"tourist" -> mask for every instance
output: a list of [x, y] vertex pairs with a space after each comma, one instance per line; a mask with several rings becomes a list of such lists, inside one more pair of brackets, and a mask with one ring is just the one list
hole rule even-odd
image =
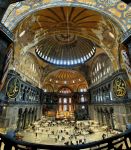
[[55, 138], [55, 143], [57, 143], [57, 138]]
[[72, 141], [71, 140], [70, 145], [74, 145]]
[[35, 135], [37, 139], [37, 131], [35, 134]]
[[102, 135], [102, 139], [105, 139], [106, 138], [106, 134], [103, 133]]
[[77, 146], [78, 145], [78, 141], [76, 141]]
[[59, 135], [57, 137], [59, 140]]
[[86, 143], [86, 139], [84, 137], [84, 143]]

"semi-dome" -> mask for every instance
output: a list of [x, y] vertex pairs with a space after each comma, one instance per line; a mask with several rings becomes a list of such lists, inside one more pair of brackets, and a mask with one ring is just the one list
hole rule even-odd
[[118, 36], [117, 33], [117, 28], [112, 20], [104, 15], [94, 10], [87, 9], [78, 7], [70, 7], [64, 6], [66, 7], [53, 7], [35, 11], [33, 14], [28, 14], [24, 19], [20, 21], [16, 28], [14, 30], [15, 35], [17, 43], [18, 50], [17, 52], [19, 55], [24, 54], [27, 52], [35, 53], [41, 65], [45, 65], [41, 62], [46, 62], [52, 64], [66, 67], [79, 65], [86, 62], [93, 57], [95, 53], [97, 48], [100, 47], [105, 51], [113, 48], [115, 43], [114, 38]]
[[85, 82], [87, 85], [87, 83], [83, 75], [80, 73], [76, 71], [68, 69], [59, 69], [49, 74], [45, 80], [46, 83], [54, 84], [69, 85], [67, 84], [71, 85], [75, 85], [76, 83], [81, 84]]

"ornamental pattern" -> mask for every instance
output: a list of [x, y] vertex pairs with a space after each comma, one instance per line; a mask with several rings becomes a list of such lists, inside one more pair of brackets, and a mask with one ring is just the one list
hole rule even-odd
[[131, 28], [131, 11], [130, 7], [120, 0], [25, 0], [27, 1], [19, 2], [18, 2], [10, 6], [4, 16], [2, 22], [7, 27], [11, 30], [16, 26], [16, 24], [28, 15], [33, 12], [36, 11], [47, 8], [47, 7], [64, 6], [72, 6], [77, 7], [77, 6], [95, 10], [108, 15], [120, 25], [124, 32], [130, 28]]
[[116, 96], [117, 97], [124, 97], [126, 94], [126, 85], [123, 79], [122, 79], [118, 77], [116, 77], [113, 82], [113, 89], [114, 93]]
[[107, 7], [110, 7], [115, 5], [119, 0], [96, 0], [97, 5], [103, 5]]

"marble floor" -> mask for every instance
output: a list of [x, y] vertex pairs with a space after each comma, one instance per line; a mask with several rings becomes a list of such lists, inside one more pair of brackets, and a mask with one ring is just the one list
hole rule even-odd
[[[113, 131], [110, 133], [111, 132], [106, 132], [106, 127], [99, 127], [99, 126], [94, 124], [90, 127], [87, 128], [86, 124], [85, 126], [85, 122], [83, 122], [83, 126], [77, 126], [79, 127], [75, 129], [73, 125], [64, 125], [58, 124], [60, 125], [47, 126], [43, 126], [45, 127], [39, 126], [36, 122], [34, 130], [32, 127], [31, 127], [17, 134], [23, 137], [22, 140], [34, 143], [48, 144], [57, 145], [63, 145], [68, 143], [69, 145], [72, 144], [78, 144], [87, 143], [103, 139], [102, 135], [105, 134], [105, 138], [112, 136], [119, 133]], [[88, 132], [91, 130], [93, 133]], [[91, 129], [89, 130], [87, 129]]]
[[[26, 130], [19, 132], [16, 134], [17, 140], [27, 141], [27, 142], [43, 144], [56, 145], [72, 145], [88, 143], [95, 141], [101, 140], [103, 139], [103, 135], [104, 133], [104, 138], [107, 138], [115, 135], [120, 133], [120, 132], [112, 130], [107, 130], [107, 126], [99, 126], [97, 122], [81, 121], [76, 123], [72, 122], [71, 123], [63, 122], [58, 122], [60, 123], [55, 122], [45, 121], [39, 120], [41, 121], [36, 122], [27, 128]], [[1, 147], [1, 150], [4, 150], [3, 144]]]
[[[104, 131], [98, 131], [94, 133], [89, 135], [90, 134], [85, 135], [81, 135], [71, 138], [68, 137], [70, 136], [63, 134], [59, 134], [61, 135], [57, 134], [53, 135], [52, 134], [48, 134], [44, 132], [39, 132], [38, 131], [37, 136], [36, 138], [36, 133], [27, 131], [23, 132], [20, 134], [23, 136], [23, 140], [26, 141], [28, 141], [34, 143], [48, 144], [55, 145], [55, 144], [58, 145], [64, 145], [65, 142], [69, 142], [70, 145], [71, 141], [72, 141], [73, 144], [77, 144], [76, 141], [82, 139], [83, 142], [85, 138], [86, 139], [85, 142], [86, 143], [88, 143], [94, 141], [101, 140], [102, 138], [103, 133], [105, 133]], [[106, 136], [107, 137], [109, 137], [113, 135], [114, 134], [109, 134], [108, 132], [108, 136], [107, 135], [106, 133]], [[62, 135], [65, 139], [63, 141], [62, 139]], [[59, 135], [59, 139], [58, 140], [58, 135]], [[51, 128], [54, 129], [55, 131], [55, 128]], [[57, 137], [57, 141], [56, 139]]]

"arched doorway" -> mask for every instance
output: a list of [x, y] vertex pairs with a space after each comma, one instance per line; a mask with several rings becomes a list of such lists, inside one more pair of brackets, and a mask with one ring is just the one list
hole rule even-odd
[[32, 109], [30, 107], [28, 114], [28, 125], [32, 124], [31, 123], [31, 117]]
[[21, 130], [22, 128], [22, 122], [23, 118], [22, 113], [22, 108], [19, 108], [18, 113], [18, 117], [17, 126], [17, 130]]
[[22, 125], [22, 129], [24, 129], [29, 125], [27, 124], [28, 118], [28, 109], [26, 108], [22, 115], [23, 116]]

